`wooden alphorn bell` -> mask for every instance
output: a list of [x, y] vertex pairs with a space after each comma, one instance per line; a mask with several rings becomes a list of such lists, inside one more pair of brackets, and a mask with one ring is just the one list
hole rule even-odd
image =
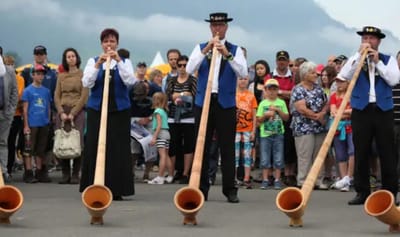
[[202, 165], [207, 126], [210, 103], [211, 98], [212, 86], [214, 75], [215, 62], [218, 54], [216, 47], [213, 47], [209, 73], [207, 85], [205, 95], [200, 122], [196, 145], [192, 167], [191, 174], [188, 186], [180, 189], [175, 193], [174, 199], [174, 203], [177, 209], [184, 215], [183, 225], [190, 224], [197, 225], [196, 216], [198, 212], [202, 207], [204, 203], [204, 197], [203, 193], [199, 189]]
[[0, 223], [6, 224], [10, 224], [10, 220], [9, 217], [18, 210], [22, 207], [23, 201], [23, 196], [19, 189], [13, 186], [9, 185], [5, 185], [2, 173], [2, 170], [0, 166]]
[[96, 163], [94, 180], [94, 184], [87, 187], [82, 194], [82, 200], [84, 205], [87, 209], [91, 217], [91, 224], [103, 224], [103, 216], [107, 209], [110, 205], [112, 201], [112, 193], [109, 188], [104, 185], [105, 174], [106, 144], [107, 123], [108, 111], [109, 86], [110, 76], [110, 67], [111, 59], [108, 55], [106, 62], [106, 68], [105, 72], [104, 83], [101, 112], [100, 126], [99, 133]]
[[324, 140], [311, 168], [301, 189], [294, 187], [288, 187], [279, 192], [276, 198], [276, 204], [279, 210], [285, 213], [290, 219], [289, 226], [302, 226], [303, 222], [302, 217], [312, 191], [316, 182], [316, 180], [323, 164], [336, 132], [337, 127], [347, 104], [349, 100], [353, 89], [355, 85], [367, 54], [369, 50], [364, 50], [359, 63], [346, 91], [345, 95], [331, 126]]
[[364, 209], [367, 214], [376, 218], [385, 224], [389, 225], [389, 232], [400, 232], [400, 207], [396, 207], [395, 199], [392, 193], [386, 190], [379, 190], [370, 194], [366, 201], [364, 205]]

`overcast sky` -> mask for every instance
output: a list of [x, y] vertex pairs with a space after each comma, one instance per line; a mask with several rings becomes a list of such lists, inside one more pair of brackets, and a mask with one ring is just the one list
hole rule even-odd
[[[399, 23], [400, 17], [399, 11], [400, 9], [400, 1], [396, 0], [383, 0], [379, 1], [365, 0], [313, 0], [317, 3], [333, 18], [341, 22], [349, 27], [354, 27], [358, 28], [363, 25], [373, 25], [391, 31], [400, 40], [400, 27]], [[400, 50], [400, 45], [398, 47]]]
[[198, 1], [176, 0], [153, 0], [139, 1], [121, 0], [117, 1], [99, 0], [86, 1], [82, 0], [2, 0], [0, 4], [0, 19], [2, 23], [0, 45], [7, 51], [16, 52], [25, 64], [32, 61], [32, 50], [35, 45], [42, 44], [48, 48], [49, 59], [56, 63], [60, 63], [62, 51], [68, 47], [75, 47], [82, 56], [84, 64], [88, 58], [101, 52], [99, 34], [106, 27], [115, 27], [120, 33], [120, 47], [130, 49], [132, 62], [145, 61], [150, 63], [158, 50], [164, 58], [168, 48], [178, 48], [185, 54], [190, 54], [195, 44], [207, 41], [210, 37], [209, 25], [204, 21], [210, 12], [225, 11], [235, 20], [230, 23], [227, 35], [228, 40], [247, 48], [250, 64], [259, 59], [267, 59], [274, 67], [274, 54], [281, 49], [288, 50], [292, 58], [303, 56], [318, 63], [324, 63], [329, 54], [352, 54], [358, 47], [361, 39], [354, 33], [365, 25], [373, 25], [381, 27], [388, 37], [382, 43], [381, 51], [394, 55], [400, 48], [400, 36], [399, 17], [400, 1], [392, 0], [380, 0], [378, 5], [376, 0], [247, 0], [206, 0]]

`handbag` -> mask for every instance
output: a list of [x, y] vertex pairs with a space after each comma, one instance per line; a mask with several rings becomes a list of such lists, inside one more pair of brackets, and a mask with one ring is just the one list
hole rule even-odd
[[54, 141], [53, 152], [56, 157], [60, 159], [70, 159], [77, 158], [81, 156], [81, 145], [80, 132], [76, 129], [73, 121], [71, 121], [71, 129], [68, 133], [64, 128], [64, 122], [61, 123], [61, 127], [55, 131]]

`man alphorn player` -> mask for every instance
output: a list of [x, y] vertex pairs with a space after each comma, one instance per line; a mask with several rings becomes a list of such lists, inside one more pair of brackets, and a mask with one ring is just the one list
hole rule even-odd
[[[361, 36], [361, 44], [357, 53], [349, 59], [340, 72], [339, 75], [347, 79], [351, 79], [358, 64], [362, 63], [364, 64], [352, 93], [351, 98], [352, 115], [351, 119], [353, 131], [353, 139], [355, 151], [355, 165], [354, 184], [357, 196], [348, 202], [349, 205], [362, 205], [370, 193], [369, 173], [370, 175], [369, 155], [373, 139], [375, 139], [380, 160], [382, 181], [382, 188], [391, 192], [396, 197], [398, 190], [398, 177], [396, 169], [397, 163], [395, 156], [393, 110], [392, 86], [396, 85], [400, 79], [400, 75], [398, 66], [394, 57], [380, 53], [378, 50], [381, 41], [385, 36], [380, 29], [372, 26], [367, 26], [356, 33]], [[361, 55], [364, 50], [368, 50], [368, 56], [364, 62], [360, 62]]]
[[[232, 21], [232, 18], [228, 18], [228, 13], [212, 13], [205, 21], [210, 23], [210, 29], [213, 37], [207, 42], [196, 45], [189, 59], [186, 70], [192, 75], [198, 69], [198, 81], [194, 112], [195, 116], [196, 131], [198, 131], [208, 78], [213, 47], [216, 47], [219, 53], [215, 63], [214, 74], [206, 135], [200, 185], [200, 189], [203, 193], [206, 201], [208, 198], [209, 185], [208, 170], [208, 148], [210, 147], [212, 135], [215, 128], [218, 139], [218, 144], [221, 153], [222, 183], [222, 192], [230, 203], [238, 203], [237, 188], [235, 185], [235, 152], [234, 148], [235, 142], [236, 118], [236, 104], [235, 99], [236, 91], [237, 77], [243, 77], [247, 76], [247, 63], [241, 48], [227, 41], [225, 37], [228, 27], [228, 22]], [[218, 35], [219, 39], [213, 38]]]

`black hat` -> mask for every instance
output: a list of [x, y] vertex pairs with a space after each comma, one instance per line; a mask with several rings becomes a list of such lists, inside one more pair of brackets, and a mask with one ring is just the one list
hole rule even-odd
[[33, 53], [34, 55], [39, 54], [43, 54], [47, 55], [47, 51], [45, 47], [41, 45], [39, 45], [35, 47], [33, 51]]
[[212, 13], [209, 15], [209, 19], [205, 19], [206, 22], [211, 22], [209, 23], [216, 22], [229, 22], [233, 20], [232, 18], [228, 18], [228, 14], [226, 13], [220, 12], [216, 12], [218, 13]]
[[341, 55], [337, 56], [334, 60], [334, 62], [342, 62], [348, 59], [345, 55]]
[[139, 67], [147, 67], [147, 64], [144, 62], [138, 62], [136, 66]]
[[278, 51], [276, 55], [276, 58], [277, 60], [282, 59], [289, 60], [290, 57], [289, 56], [288, 52], [283, 50], [279, 51]]
[[357, 34], [361, 36], [368, 34], [377, 36], [377, 37], [381, 39], [385, 38], [386, 35], [382, 33], [380, 29], [376, 27], [370, 26], [364, 26], [362, 30], [363, 31], [357, 31]]

